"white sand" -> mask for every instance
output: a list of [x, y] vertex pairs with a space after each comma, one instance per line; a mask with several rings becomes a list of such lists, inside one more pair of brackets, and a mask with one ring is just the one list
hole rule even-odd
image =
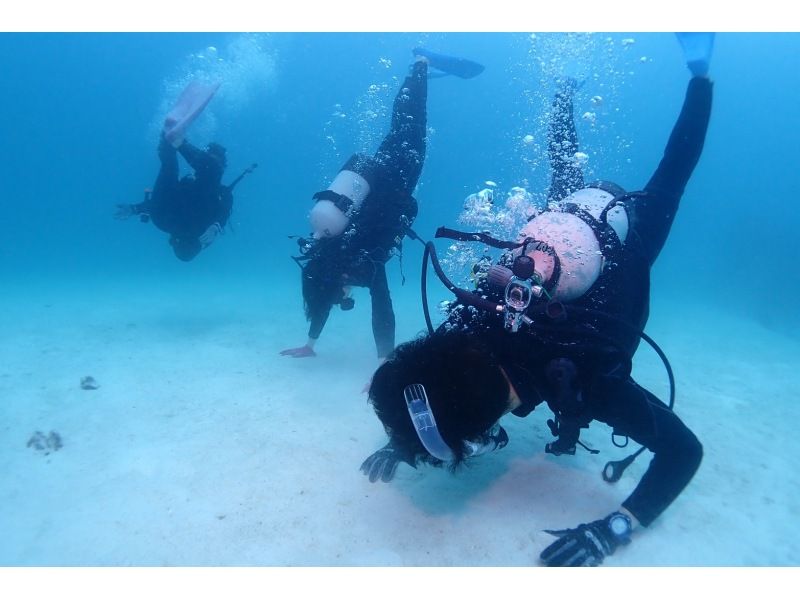
[[[645, 452], [616, 486], [599, 478], [603, 463], [629, 454], [610, 445], [610, 430], [598, 422], [582, 437], [602, 453], [555, 457], [544, 454], [546, 408], [525, 419], [505, 418], [511, 441], [507, 449], [481, 458], [456, 477], [442, 470], [401, 468], [392, 484], [370, 483], [358, 470], [363, 459], [386, 442], [383, 431], [361, 391], [375, 363], [366, 290], [358, 290], [354, 312], [334, 312], [312, 360], [278, 357], [279, 349], [301, 344], [306, 328], [293, 279], [287, 295], [254, 281], [251, 288], [180, 283], [147, 291], [148, 282], [71, 287], [61, 284], [19, 285], [1, 299], [0, 360], [0, 565], [328, 566], [333, 565], [531, 566], [550, 539], [541, 529], [571, 526], [607, 515], [629, 494], [650, 458]], [[610, 566], [796, 566], [800, 556], [800, 490], [797, 393], [800, 341], [703, 304], [677, 313], [655, 295], [648, 331], [669, 354], [678, 381], [677, 411], [703, 442], [706, 456], [694, 480], [659, 520], [605, 562]], [[415, 282], [393, 291], [398, 313], [398, 341], [423, 328]], [[667, 397], [666, 374], [645, 344], [639, 349], [635, 377], [662, 397]], [[60, 434], [64, 447], [47, 455], [25, 445], [36, 430]], [[95, 376], [101, 388], [83, 391], [78, 383], [85, 374]]]

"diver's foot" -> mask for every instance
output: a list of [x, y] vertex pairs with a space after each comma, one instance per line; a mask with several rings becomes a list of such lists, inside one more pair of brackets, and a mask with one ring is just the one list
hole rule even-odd
[[436, 70], [435, 74], [430, 74], [428, 78], [451, 75], [465, 79], [473, 78], [483, 72], [484, 66], [474, 61], [459, 57], [436, 53], [419, 46], [412, 49], [412, 53], [418, 61], [420, 57], [424, 57], [431, 68]]
[[715, 33], [711, 32], [695, 32], [685, 33], [677, 32], [675, 34], [681, 45], [686, 63], [693, 76], [698, 77], [707, 77], [715, 39]]

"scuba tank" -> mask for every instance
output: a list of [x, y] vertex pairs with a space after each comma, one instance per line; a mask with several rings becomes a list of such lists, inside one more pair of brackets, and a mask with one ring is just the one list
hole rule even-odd
[[359, 208], [370, 192], [373, 186], [369, 181], [374, 180], [372, 174], [374, 166], [369, 158], [356, 154], [348, 160], [326, 190], [314, 194], [313, 198], [316, 202], [309, 214], [309, 218], [315, 239], [339, 236], [347, 228], [353, 215]]

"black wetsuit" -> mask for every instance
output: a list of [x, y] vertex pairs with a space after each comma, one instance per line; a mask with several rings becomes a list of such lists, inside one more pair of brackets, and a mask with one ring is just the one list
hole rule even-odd
[[340, 302], [342, 285], [367, 287], [370, 291], [372, 306], [372, 326], [378, 357], [386, 357], [395, 347], [395, 318], [384, 265], [392, 256], [417, 214], [417, 203], [412, 195], [422, 171], [426, 150], [427, 63], [415, 62], [411, 74], [406, 78], [395, 99], [390, 130], [373, 157], [354, 154], [342, 168], [359, 173], [369, 183], [370, 192], [352, 216], [346, 230], [339, 236], [318, 240], [306, 255], [310, 258], [303, 268], [303, 286], [326, 285], [329, 290], [323, 299], [306, 302], [307, 315], [310, 321], [308, 336], [316, 340], [323, 330], [333, 304]]
[[[448, 323], [474, 331], [488, 342], [523, 402], [513, 413], [523, 418], [544, 401], [560, 418], [563, 426], [576, 432], [594, 419], [610, 425], [618, 435], [628, 436], [655, 454], [639, 484], [623, 505], [646, 527], [675, 499], [692, 478], [702, 459], [702, 446], [695, 436], [667, 406], [631, 378], [631, 360], [648, 316], [649, 302], [650, 268], [665, 242], [685, 187], [701, 153], [710, 116], [712, 84], [705, 78], [693, 78], [689, 83], [682, 111], [669, 139], [662, 161], [643, 191], [625, 194], [621, 199], [629, 217], [629, 231], [624, 245], [611, 246], [601, 240], [601, 249], [611, 255], [601, 276], [586, 294], [568, 303], [567, 318], [553, 322], [541, 313], [541, 306], [533, 305], [528, 312], [536, 324], [512, 334], [504, 329], [502, 317], [462, 307], [454, 309]], [[577, 142], [571, 117], [571, 101], [556, 97], [554, 126], [551, 136], [555, 154], [573, 156]], [[584, 185], [578, 168], [561, 169], [556, 158], [551, 189], [552, 199], [561, 199]], [[558, 381], [570, 378], [570, 364], [575, 366], [573, 382]]]
[[[232, 195], [221, 183], [224, 167], [220, 160], [187, 142], [182, 143], [180, 147], [176, 150], [162, 137], [158, 150], [161, 166], [150, 199], [133, 206], [136, 214], [147, 214], [158, 228], [174, 237], [184, 239], [197, 239], [215, 222], [224, 228], [230, 215], [232, 207]], [[178, 151], [194, 170], [194, 175], [179, 178]]]

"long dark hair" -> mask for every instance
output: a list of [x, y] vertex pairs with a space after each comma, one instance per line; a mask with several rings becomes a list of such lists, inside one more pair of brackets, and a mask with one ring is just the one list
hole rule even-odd
[[465, 459], [464, 440], [473, 440], [488, 429], [506, 412], [508, 404], [509, 385], [490, 349], [475, 335], [462, 331], [453, 330], [436, 332], [398, 346], [383, 365], [376, 371], [370, 387], [369, 400], [382, 423], [395, 449], [418, 460], [428, 455], [419, 439], [406, 407], [403, 391], [407, 385], [417, 383], [424, 386], [441, 435], [455, 455], [450, 469], [455, 470]]

